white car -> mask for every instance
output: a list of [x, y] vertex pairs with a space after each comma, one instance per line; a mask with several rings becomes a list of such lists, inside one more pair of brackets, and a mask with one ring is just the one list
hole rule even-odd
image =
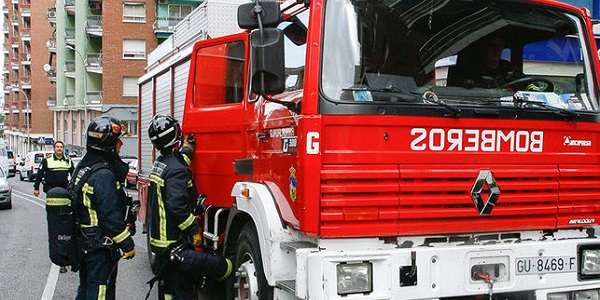
[[21, 167], [20, 172], [20, 180], [22, 181], [26, 179], [31, 182], [35, 180], [35, 177], [37, 173], [43, 158], [53, 155], [54, 151], [33, 151], [28, 153]]

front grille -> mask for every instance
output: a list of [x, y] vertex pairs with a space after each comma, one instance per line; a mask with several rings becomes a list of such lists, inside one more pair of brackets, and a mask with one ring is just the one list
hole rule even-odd
[[[599, 167], [571, 166], [559, 168], [555, 165], [501, 165], [495, 166], [459, 165], [328, 165], [323, 167], [321, 175], [321, 236], [327, 237], [358, 236], [382, 236], [486, 232], [512, 230], [551, 229], [561, 226], [574, 226], [566, 223], [575, 216], [583, 217], [597, 214], [600, 196]], [[500, 195], [490, 215], [479, 215], [470, 193], [480, 170], [491, 170], [500, 190]], [[484, 188], [484, 201], [488, 191]]]

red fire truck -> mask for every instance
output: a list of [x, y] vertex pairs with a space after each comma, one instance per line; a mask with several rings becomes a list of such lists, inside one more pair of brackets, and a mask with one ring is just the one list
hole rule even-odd
[[[577, 299], [600, 299], [600, 244], [595, 234], [600, 208], [600, 88], [598, 56], [589, 11], [555, 1], [465, 0], [430, 1], [416, 0], [307, 0], [282, 3], [266, 2], [240, 4], [237, 24], [246, 31], [196, 42], [192, 50], [182, 121], [184, 133], [194, 133], [198, 144], [192, 166], [198, 190], [205, 195], [205, 245], [233, 259], [237, 272], [226, 284], [227, 299]], [[143, 202], [146, 182], [142, 176], [139, 185]]]

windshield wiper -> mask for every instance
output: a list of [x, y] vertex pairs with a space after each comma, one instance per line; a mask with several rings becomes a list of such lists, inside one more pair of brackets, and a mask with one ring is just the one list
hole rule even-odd
[[434, 94], [433, 93], [431, 97], [428, 97], [426, 92], [422, 98], [425, 102], [428, 102], [436, 104], [445, 108], [450, 111], [452, 116], [457, 117], [461, 115], [462, 111], [461, 109], [454, 106], [446, 103], [443, 101], [438, 99], [436, 95]]
[[[523, 95], [518, 92], [513, 95], [513, 102], [516, 104], [530, 104], [539, 107], [543, 108], [567, 119], [572, 120], [576, 119], [580, 116], [579, 114], [570, 110], [546, 104], [545, 102], [529, 100], [525, 99]], [[524, 108], [524, 106], [516, 105], [519, 107]]]
[[410, 97], [412, 99], [409, 99], [401, 98], [406, 101], [410, 100], [421, 101], [433, 103], [443, 107], [450, 111], [454, 117], [461, 115], [461, 110], [451, 105], [447, 104], [442, 101], [438, 100], [435, 94], [431, 97], [423, 96], [419, 96], [392, 85], [387, 85], [389, 86], [377, 88], [367, 87], [355, 87], [345, 88], [341, 90], [348, 91], [365, 91], [374, 92], [397, 93], [402, 94]]

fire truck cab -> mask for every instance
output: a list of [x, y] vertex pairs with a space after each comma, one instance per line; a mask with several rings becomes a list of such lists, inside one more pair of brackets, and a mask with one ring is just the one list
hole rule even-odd
[[239, 5], [238, 24], [246, 31], [197, 42], [193, 48], [182, 123], [184, 132], [194, 134], [198, 144], [192, 166], [198, 191], [206, 195], [204, 233], [206, 246], [231, 258], [238, 272], [226, 283], [228, 299], [460, 299], [600, 299], [600, 242], [594, 237], [600, 209], [599, 61], [589, 11], [551, 0], [520, 1], [506, 0], [463, 1], [381, 0], [308, 0], [279, 3], [266, 1]]

